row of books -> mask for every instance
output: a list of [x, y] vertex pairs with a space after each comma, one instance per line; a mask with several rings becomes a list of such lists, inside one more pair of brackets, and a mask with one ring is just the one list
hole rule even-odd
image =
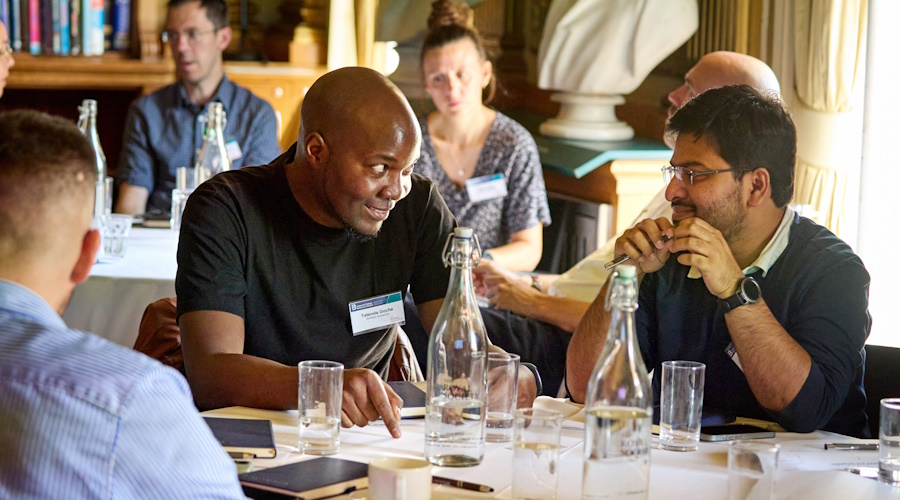
[[6, 27], [13, 50], [34, 54], [71, 55], [100, 55], [109, 50], [126, 51], [130, 49], [131, 9], [131, 0], [0, 0], [0, 19]]

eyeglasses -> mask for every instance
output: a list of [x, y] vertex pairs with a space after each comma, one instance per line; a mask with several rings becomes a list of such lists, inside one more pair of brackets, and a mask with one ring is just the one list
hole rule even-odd
[[183, 32], [179, 32], [174, 30], [167, 30], [162, 33], [162, 41], [165, 43], [170, 43], [176, 46], [183, 37], [189, 45], [193, 46], [198, 44], [201, 38], [208, 34], [217, 32], [220, 28], [215, 28], [207, 30], [199, 30], [191, 28]]
[[13, 53], [13, 49], [9, 42], [0, 44], [0, 59], [5, 59], [9, 57], [12, 57]]
[[674, 178], [680, 181], [684, 181], [685, 176], [687, 176], [689, 185], [693, 185], [693, 181], [695, 177], [699, 177], [709, 175], [725, 172], [734, 171], [732, 168], [707, 171], [702, 171], [696, 172], [684, 166], [676, 166], [666, 165], [661, 168], [665, 184], [668, 185], [672, 180]]

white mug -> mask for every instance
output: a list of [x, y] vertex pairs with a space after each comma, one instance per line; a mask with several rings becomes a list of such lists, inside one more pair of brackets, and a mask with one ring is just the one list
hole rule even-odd
[[427, 460], [420, 459], [389, 457], [380, 457], [372, 460], [368, 465], [369, 497], [374, 500], [427, 500], [431, 498], [432, 478], [431, 464]]

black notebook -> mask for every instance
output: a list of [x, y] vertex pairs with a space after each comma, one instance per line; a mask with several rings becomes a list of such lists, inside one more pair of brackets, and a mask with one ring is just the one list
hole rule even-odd
[[424, 391], [412, 383], [404, 381], [393, 381], [388, 383], [392, 390], [400, 396], [404, 403], [401, 412], [401, 418], [417, 418], [424, 417], [426, 412], [426, 395]]
[[272, 424], [270, 420], [237, 419], [230, 418], [203, 417], [216, 438], [229, 454], [238, 458], [250, 458], [250, 454], [255, 458], [274, 458], [276, 454]]
[[368, 464], [335, 458], [321, 457], [282, 466], [241, 474], [239, 478], [246, 494], [252, 498], [254, 490], [277, 493], [281, 495], [310, 500], [324, 498], [368, 487]]

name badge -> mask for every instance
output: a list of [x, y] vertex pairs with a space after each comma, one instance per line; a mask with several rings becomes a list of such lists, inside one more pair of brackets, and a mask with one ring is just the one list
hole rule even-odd
[[405, 325], [405, 315], [401, 293], [400, 291], [349, 303], [349, 309], [353, 334], [355, 336], [387, 328], [394, 324]]
[[479, 202], [507, 196], [508, 192], [505, 177], [503, 173], [499, 173], [470, 179], [466, 181], [466, 188], [470, 201], [475, 202]]
[[739, 357], [733, 342], [730, 342], [728, 346], [726, 347], [725, 352], [732, 360], [743, 373], [743, 368]]
[[226, 150], [230, 161], [234, 161], [243, 157], [241, 149], [236, 139], [232, 138], [226, 142]]

